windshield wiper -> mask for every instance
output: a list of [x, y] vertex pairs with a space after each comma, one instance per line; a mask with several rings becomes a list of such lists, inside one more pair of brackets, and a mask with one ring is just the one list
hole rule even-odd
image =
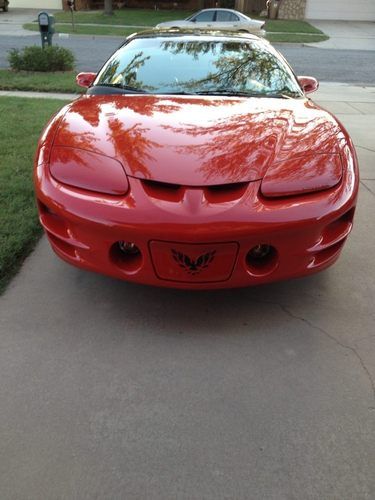
[[122, 90], [131, 92], [136, 93], [143, 93], [147, 94], [150, 93], [142, 89], [136, 87], [119, 84], [113, 84], [101, 83], [94, 86], [97, 87], [101, 87], [116, 88]]
[[261, 97], [276, 98], [287, 99], [291, 99], [295, 98], [302, 97], [300, 94], [296, 93], [292, 93], [288, 94], [284, 93], [266, 93], [258, 95]]
[[227, 89], [214, 89], [216, 90], [198, 91], [194, 94], [201, 95], [222, 95], [246, 97], [272, 98], [276, 98], [291, 99], [295, 97], [300, 97], [296, 94], [291, 95], [282, 93], [270, 93], [239, 91]]
[[165, 95], [221, 95], [240, 96], [244, 96], [248, 97], [259, 96], [259, 93], [253, 93], [237, 91], [227, 90], [222, 89], [224, 90], [217, 89], [219, 90], [196, 91], [182, 91], [164, 92], [160, 92], [160, 94]]
[[159, 92], [156, 94], [163, 95], [197, 95], [197, 92], [183, 91], [170, 91], [168, 92]]

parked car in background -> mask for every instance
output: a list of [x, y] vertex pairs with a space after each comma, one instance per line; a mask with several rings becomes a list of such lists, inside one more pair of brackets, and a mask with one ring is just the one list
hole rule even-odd
[[8, 10], [9, 1], [7, 0], [0, 0], [0, 9], [3, 9], [4, 12], [7, 12]]
[[196, 27], [205, 29], [210, 28], [214, 28], [218, 30], [223, 30], [245, 32], [259, 34], [261, 35], [265, 33], [264, 29], [265, 23], [264, 21], [255, 20], [237, 11], [229, 9], [212, 8], [214, 9], [205, 9], [196, 13], [184, 20], [177, 20], [161, 23], [156, 26], [158, 28], [192, 28]]

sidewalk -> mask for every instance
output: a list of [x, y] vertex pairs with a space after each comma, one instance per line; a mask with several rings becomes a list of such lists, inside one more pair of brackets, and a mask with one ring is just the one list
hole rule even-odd
[[307, 20], [310, 24], [319, 29], [329, 36], [329, 40], [317, 43], [307, 43], [303, 45], [325, 49], [352, 50], [358, 50], [375, 51], [375, 23], [373, 22], [345, 21]]
[[46, 92], [22, 91], [4, 91], [0, 90], [0, 97], [5, 96], [19, 97], [36, 98], [41, 98], [67, 100], [72, 100], [78, 98], [81, 94], [60, 93]]
[[[319, 90], [313, 94], [311, 94], [311, 98], [319, 104], [334, 107], [333, 113], [344, 113], [349, 112], [349, 114], [357, 113], [368, 114], [367, 112], [375, 102], [375, 86], [359, 86], [342, 83], [330, 82], [320, 82]], [[41, 92], [17, 91], [0, 91], [0, 96], [9, 95], [7, 96], [38, 98], [48, 98], [68, 100], [77, 98], [81, 94], [65, 93]], [[360, 104], [364, 104], [369, 103], [369, 108], [361, 106], [361, 110], [354, 108]], [[353, 103], [354, 107], [349, 105], [347, 103]], [[338, 107], [340, 102], [343, 107]]]

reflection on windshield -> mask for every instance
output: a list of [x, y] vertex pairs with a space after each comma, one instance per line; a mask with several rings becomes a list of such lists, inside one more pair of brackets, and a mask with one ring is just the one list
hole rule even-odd
[[142, 38], [133, 40], [117, 51], [100, 73], [95, 85], [113, 86], [153, 93], [221, 93], [237, 93], [254, 95], [281, 94], [292, 96], [302, 95], [297, 82], [289, 67], [269, 49], [257, 41], [241, 40], [237, 41], [197, 40], [155, 39]]

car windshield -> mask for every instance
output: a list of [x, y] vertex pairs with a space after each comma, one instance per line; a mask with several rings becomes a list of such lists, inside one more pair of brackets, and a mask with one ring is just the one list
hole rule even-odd
[[114, 54], [99, 73], [95, 82], [95, 86], [112, 86], [128, 91], [157, 94], [234, 94], [254, 96], [301, 96], [302, 92], [291, 70], [272, 48], [257, 40], [249, 40], [176, 37], [170, 38], [166, 37], [148, 38], [136, 38], [127, 43]]

